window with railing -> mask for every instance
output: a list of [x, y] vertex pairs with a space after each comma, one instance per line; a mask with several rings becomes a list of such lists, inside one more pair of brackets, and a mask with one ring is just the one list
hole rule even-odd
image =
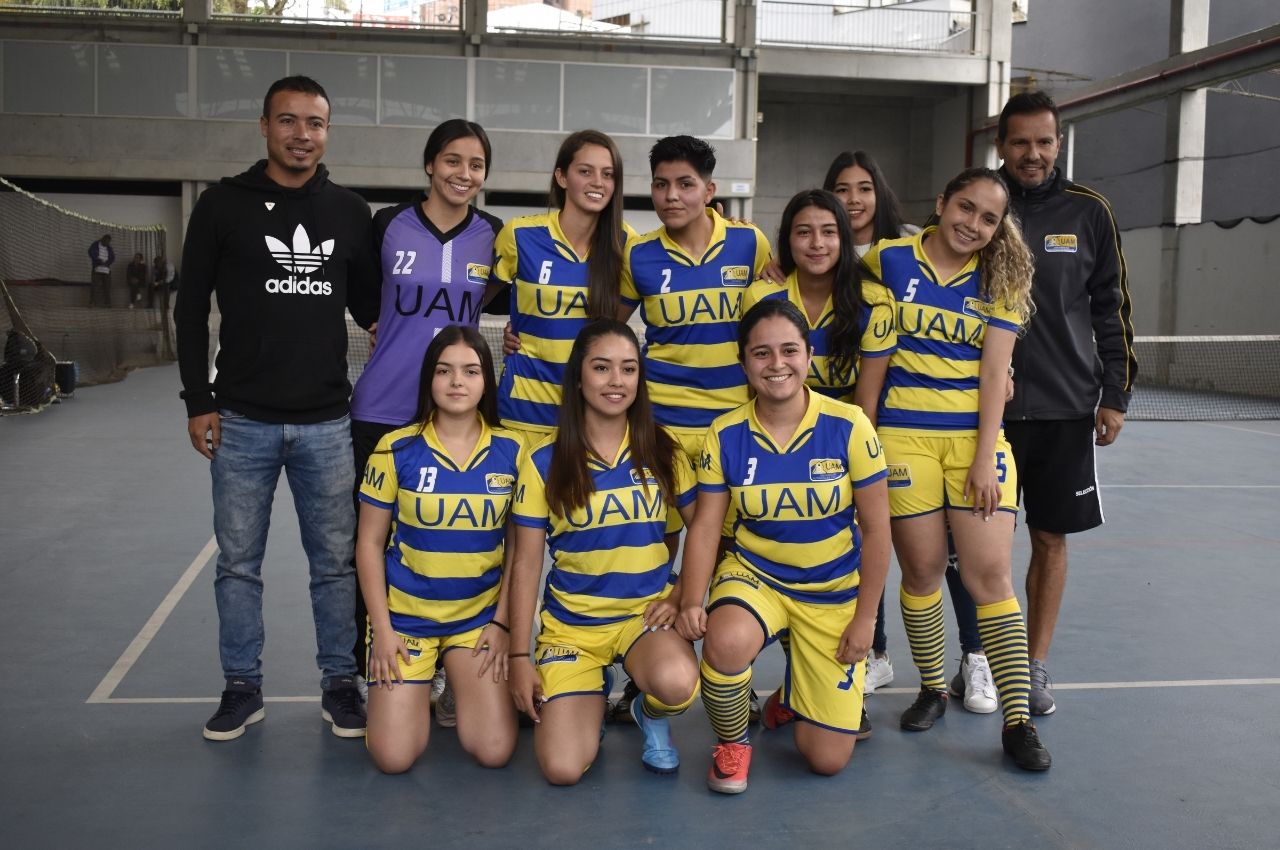
[[9, 12], [88, 15], [140, 16], [162, 16], [175, 17], [180, 15], [182, 10], [182, 0], [0, 0], [0, 11]]
[[261, 113], [263, 96], [270, 82], [290, 74], [305, 74], [319, 80], [329, 93], [333, 123], [345, 125], [433, 126], [449, 118], [469, 116], [491, 130], [561, 132], [592, 126], [617, 135], [664, 135], [685, 133], [713, 138], [732, 138], [735, 124], [735, 74], [733, 70], [476, 58], [432, 57], [329, 51], [321, 52], [221, 47], [24, 41], [0, 41], [0, 93], [3, 113], [239, 120], [256, 121]]
[[545, 3], [534, 0], [487, 0], [487, 24], [489, 32], [576, 33], [618, 37], [675, 39], [702, 41], [722, 41], [725, 32], [724, 19], [732, 0], [555, 0]]
[[757, 39], [762, 44], [938, 53], [969, 53], [973, 52], [976, 17], [969, 0], [916, 0], [909, 2], [886, 0], [846, 0], [842, 2], [806, 2], [802, 0], [760, 0], [757, 7]]

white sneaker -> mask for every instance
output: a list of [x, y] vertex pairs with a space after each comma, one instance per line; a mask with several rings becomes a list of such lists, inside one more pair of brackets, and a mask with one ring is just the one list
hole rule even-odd
[[952, 696], [963, 697], [963, 705], [966, 710], [975, 713], [986, 714], [993, 713], [999, 706], [997, 694], [986, 655], [967, 653], [963, 657], [960, 671], [951, 682], [949, 690]]
[[864, 696], [874, 693], [877, 688], [890, 684], [894, 678], [893, 666], [887, 653], [878, 654], [873, 651], [867, 658], [864, 685]]

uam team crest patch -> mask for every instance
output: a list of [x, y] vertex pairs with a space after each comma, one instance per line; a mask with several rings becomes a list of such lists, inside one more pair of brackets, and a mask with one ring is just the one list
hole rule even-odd
[[1047, 234], [1044, 239], [1044, 250], [1048, 253], [1076, 253], [1078, 249], [1078, 239], [1076, 234]]

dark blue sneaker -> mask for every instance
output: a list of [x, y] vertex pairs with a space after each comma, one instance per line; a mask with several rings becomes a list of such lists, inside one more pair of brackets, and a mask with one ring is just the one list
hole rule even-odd
[[357, 738], [364, 737], [366, 732], [366, 715], [353, 677], [336, 677], [331, 682], [332, 688], [323, 691], [322, 700], [322, 718], [331, 723], [331, 729], [334, 735], [344, 738]]
[[639, 694], [630, 704], [631, 717], [644, 734], [644, 747], [641, 760], [644, 767], [652, 772], [660, 774], [672, 774], [677, 771], [679, 764], [679, 757], [671, 739], [669, 719], [665, 718], [657, 719], [648, 717], [643, 711], [643, 694]]
[[222, 692], [220, 704], [216, 712], [204, 726], [202, 734], [205, 739], [213, 741], [226, 741], [235, 739], [244, 734], [246, 726], [263, 720], [265, 716], [264, 704], [260, 687], [241, 679], [227, 680], [227, 688]]

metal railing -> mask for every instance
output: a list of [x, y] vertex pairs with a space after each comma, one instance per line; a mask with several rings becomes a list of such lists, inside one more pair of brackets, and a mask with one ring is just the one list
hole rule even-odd
[[594, 0], [590, 2], [567, 2], [565, 8], [530, 2], [514, 4], [505, 0], [490, 0], [487, 16], [487, 31], [495, 33], [550, 33], [614, 37], [668, 39], [719, 42], [723, 40], [727, 0]]
[[763, 0], [758, 4], [757, 23], [758, 41], [763, 45], [793, 45], [883, 51], [897, 51], [954, 54], [970, 54], [974, 52], [977, 15], [971, 11], [953, 11], [946, 2], [929, 4], [935, 8], [922, 8], [916, 4], [897, 6], [874, 6], [780, 0]]

